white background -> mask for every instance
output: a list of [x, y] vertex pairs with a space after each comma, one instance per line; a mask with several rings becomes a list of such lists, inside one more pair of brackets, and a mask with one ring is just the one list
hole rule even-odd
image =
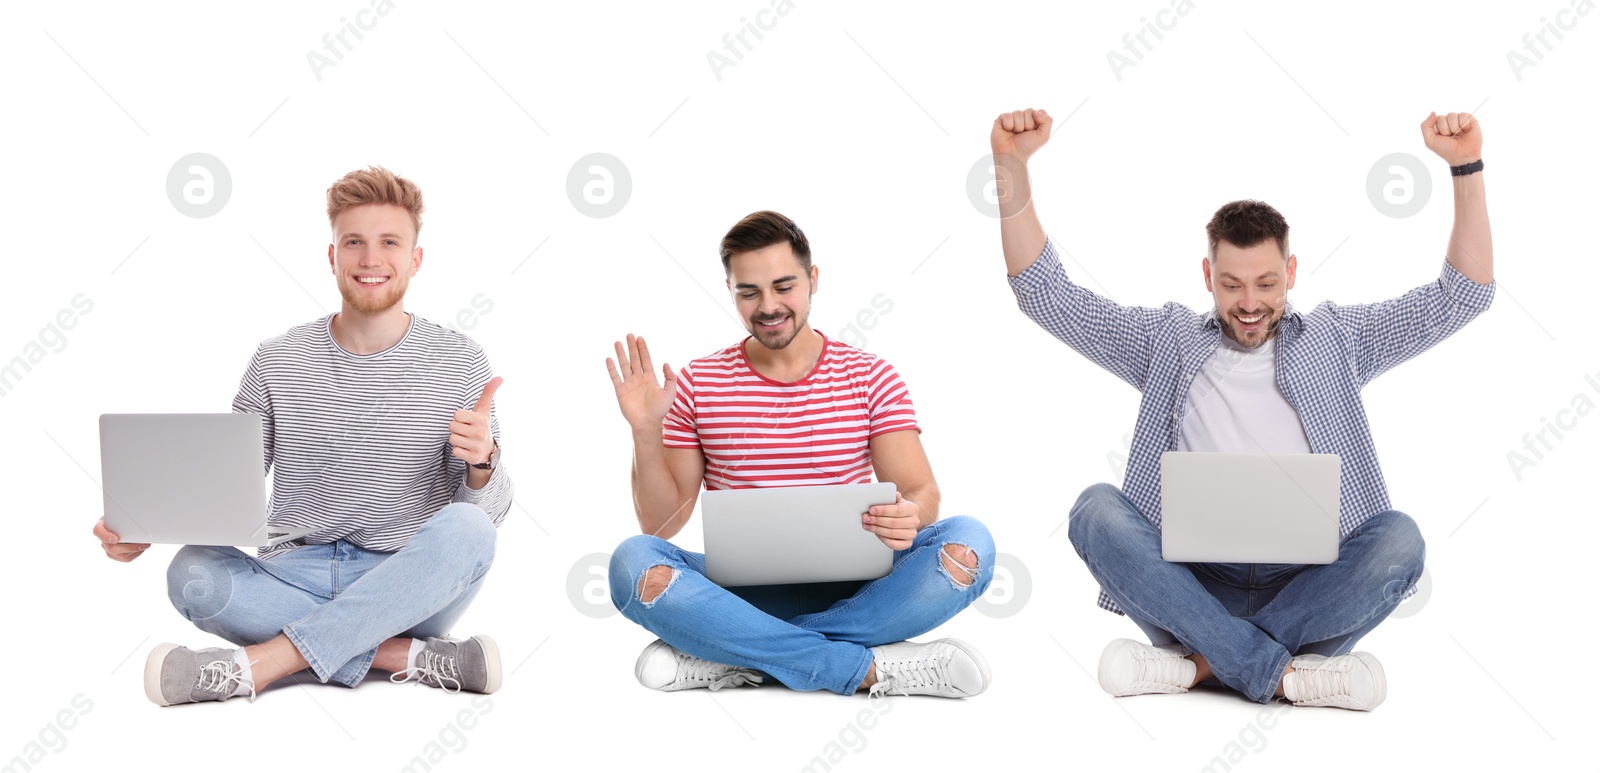
[[[1600, 418], [1584, 417], [1517, 479], [1506, 457], [1580, 395], [1600, 404], [1593, 313], [1596, 107], [1600, 14], [1574, 15], [1567, 0], [1481, 5], [1197, 3], [1119, 79], [1106, 58], [1169, 0], [1093, 8], [1046, 3], [848, 7], [801, 0], [718, 79], [706, 57], [770, 1], [427, 6], [402, 0], [318, 78], [306, 58], [369, 2], [6, 7], [3, 39], [5, 278], [0, 287], [0, 361], [43, 339], [49, 353], [0, 397], [9, 557], [0, 567], [9, 603], [0, 763], [41, 748], [46, 771], [147, 764], [399, 770], [436, 742], [437, 770], [603, 765], [618, 769], [796, 770], [834, 751], [838, 770], [1028, 763], [1051, 768], [1193, 770], [1234, 753], [1234, 770], [1555, 767], [1573, 762], [1592, 727], [1593, 481]], [[1500, 285], [1494, 307], [1454, 337], [1364, 392], [1393, 501], [1423, 526], [1432, 588], [1362, 642], [1388, 669], [1389, 701], [1372, 714], [1296, 708], [1259, 725], [1260, 707], [1224, 691], [1111, 700], [1091, 677], [1102, 646], [1136, 627], [1093, 606], [1094, 584], [1060, 528], [1072, 501], [1087, 484], [1122, 479], [1109, 460], [1132, 428], [1137, 394], [1039, 330], [1014, 309], [994, 221], [970, 201], [966, 181], [999, 111], [1044, 106], [1058, 118], [1052, 141], [1034, 160], [1035, 200], [1074, 277], [1126, 304], [1210, 304], [1199, 274], [1206, 220], [1226, 200], [1260, 197], [1286, 214], [1301, 269], [1294, 304], [1383, 300], [1437, 277], [1451, 222], [1448, 169], [1424, 147], [1417, 124], [1432, 110], [1478, 112]], [[96, 416], [117, 411], [226, 411], [256, 342], [337, 308], [322, 195], [332, 180], [367, 163], [389, 166], [425, 191], [424, 260], [406, 308], [444, 324], [481, 292], [494, 304], [470, 329], [506, 381], [497, 401], [519, 499], [501, 530], [498, 564], [458, 632], [494, 634], [512, 674], [490, 703], [373, 681], [354, 691], [308, 683], [225, 704], [158, 709], [143, 698], [139, 671], [154, 644], [217, 645], [174, 613], [165, 595], [166, 545], [128, 566], [105, 560], [88, 530], [101, 511]], [[976, 700], [894, 699], [866, 729], [853, 724], [868, 700], [769, 688], [658, 695], [634, 682], [633, 659], [652, 636], [618, 616], [585, 616], [583, 556], [608, 551], [635, 529], [627, 487], [629, 441], [602, 365], [613, 340], [637, 331], [674, 367], [740, 339], [714, 249], [739, 217], [765, 207], [792, 215], [809, 234], [822, 275], [811, 322], [835, 337], [881, 293], [893, 306], [852, 339], [895, 364], [911, 388], [948, 513], [981, 516], [1013, 563], [987, 599], [1008, 618], [969, 610], [939, 630], [980, 646], [994, 667], [994, 687]], [[1396, 151], [1421, 158], [1433, 180], [1432, 202], [1408, 219], [1383, 216], [1365, 193], [1373, 162]], [[616, 216], [582, 215], [565, 193], [569, 168], [592, 151], [616, 155], [632, 174], [632, 197]], [[164, 191], [174, 161], [200, 151], [225, 163], [234, 191], [217, 215], [181, 215]], [[1506, 56], [1557, 14], [1574, 27], [1518, 79]], [[93, 307], [59, 336], [47, 326], [81, 292]]]

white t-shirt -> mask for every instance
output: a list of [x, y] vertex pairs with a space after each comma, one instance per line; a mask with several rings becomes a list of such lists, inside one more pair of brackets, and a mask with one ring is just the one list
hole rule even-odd
[[1180, 430], [1178, 451], [1237, 453], [1311, 453], [1311, 448], [1298, 414], [1279, 390], [1275, 382], [1275, 336], [1254, 349], [1246, 349], [1224, 335], [1220, 345], [1196, 376], [1185, 400], [1185, 414]]

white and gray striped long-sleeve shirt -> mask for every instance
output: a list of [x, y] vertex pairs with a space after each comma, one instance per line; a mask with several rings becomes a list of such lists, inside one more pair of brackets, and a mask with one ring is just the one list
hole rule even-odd
[[[450, 453], [448, 427], [456, 410], [472, 408], [492, 374], [488, 359], [473, 339], [411, 314], [411, 325], [402, 340], [382, 353], [356, 356], [340, 347], [328, 331], [333, 314], [262, 342], [249, 364], [232, 407], [235, 413], [252, 413], [263, 417], [264, 464], [273, 477], [268, 520], [276, 527], [317, 529], [307, 537], [260, 550], [262, 558], [296, 547], [344, 539], [371, 550], [398, 551], [436, 511], [455, 501], [478, 504], [498, 526], [511, 506], [513, 488], [506, 468], [499, 464], [484, 487], [474, 491], [465, 485], [466, 464]], [[491, 432], [503, 449], [497, 415], [491, 408]]]

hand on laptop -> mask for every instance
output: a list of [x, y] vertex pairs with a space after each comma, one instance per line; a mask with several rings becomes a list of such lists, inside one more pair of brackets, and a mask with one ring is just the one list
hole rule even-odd
[[911, 546], [919, 529], [920, 517], [920, 507], [915, 503], [905, 499], [896, 491], [896, 503], [892, 505], [882, 505], [871, 507], [863, 516], [863, 528], [876, 534], [883, 543], [895, 550], [904, 550]]
[[607, 368], [615, 389], [620, 409], [631, 427], [637, 431], [659, 429], [675, 398], [676, 381], [669, 364], [664, 364], [662, 370], [664, 383], [658, 384], [654, 374], [654, 367], [644, 338], [628, 334], [626, 350], [621, 342], [615, 342], [616, 360], [607, 357]]
[[452, 455], [471, 464], [486, 464], [495, 446], [490, 430], [491, 408], [494, 395], [504, 379], [496, 375], [486, 384], [480, 397], [471, 410], [457, 410], [449, 427], [450, 433], [449, 442], [452, 447]]
[[103, 550], [109, 558], [121, 562], [128, 562], [140, 556], [151, 545], [146, 543], [121, 543], [118, 536], [107, 528], [103, 516], [93, 528], [94, 535], [100, 539]]

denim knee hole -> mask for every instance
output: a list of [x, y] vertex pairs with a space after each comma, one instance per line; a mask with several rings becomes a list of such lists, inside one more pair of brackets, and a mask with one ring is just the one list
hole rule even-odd
[[[977, 554], [968, 546], [952, 543], [946, 543], [941, 548], [940, 570], [951, 582], [954, 587], [963, 590], [970, 587], [976, 580], [980, 571]], [[956, 548], [965, 551], [965, 556], [958, 558], [956, 553], [952, 552], [950, 548]], [[954, 574], [958, 569], [965, 577], [965, 582], [958, 580]], [[963, 559], [969, 559], [971, 563], [970, 567]]]
[[638, 592], [638, 600], [647, 608], [653, 606], [675, 583], [680, 575], [678, 570], [666, 564], [660, 564], [651, 567], [644, 572], [637, 586]]

